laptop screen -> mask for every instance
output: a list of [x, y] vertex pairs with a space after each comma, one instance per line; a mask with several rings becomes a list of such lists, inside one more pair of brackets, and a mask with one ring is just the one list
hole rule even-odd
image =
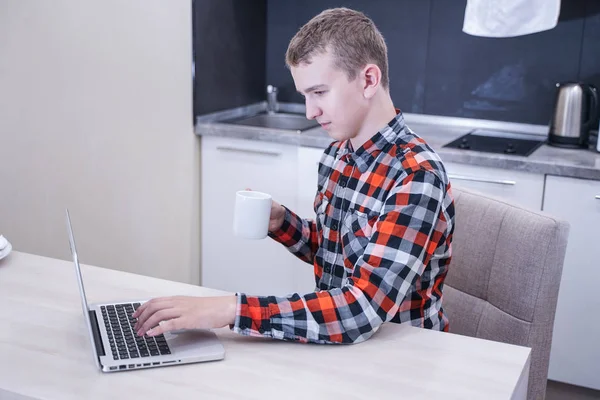
[[96, 360], [96, 364], [100, 367], [97, 356], [97, 352], [92, 328], [92, 324], [89, 313], [89, 308], [86, 296], [80, 267], [71, 223], [70, 215], [67, 208], [66, 213], [67, 224], [69, 236], [70, 247], [75, 267], [82, 305], [83, 312], [86, 322], [90, 339], [92, 344], [92, 348], [94, 352], [94, 359]]

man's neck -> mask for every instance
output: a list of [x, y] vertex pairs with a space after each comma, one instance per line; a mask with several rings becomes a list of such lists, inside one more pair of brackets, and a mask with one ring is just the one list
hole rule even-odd
[[354, 138], [350, 139], [353, 149], [357, 150], [358, 149], [391, 121], [396, 115], [396, 111], [388, 91], [384, 91], [372, 99], [372, 103], [361, 127], [358, 133]]

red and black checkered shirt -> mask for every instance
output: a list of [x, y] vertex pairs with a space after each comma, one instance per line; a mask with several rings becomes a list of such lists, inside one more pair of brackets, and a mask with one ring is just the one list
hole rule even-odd
[[299, 258], [313, 265], [316, 285], [314, 292], [283, 297], [269, 296], [254, 297], [239, 293], [236, 320], [232, 329], [240, 334], [319, 343], [356, 343], [366, 340], [385, 322], [408, 323], [418, 327], [447, 331], [448, 323], [442, 307], [442, 290], [451, 257], [451, 244], [454, 221], [454, 206], [447, 174], [438, 155], [418, 136], [405, 125], [403, 115], [399, 112], [391, 122], [357, 150], [353, 151], [350, 141], [334, 142], [324, 152], [319, 165], [318, 189], [314, 204], [316, 219], [303, 219], [286, 208], [284, 223], [278, 231], [269, 234]]

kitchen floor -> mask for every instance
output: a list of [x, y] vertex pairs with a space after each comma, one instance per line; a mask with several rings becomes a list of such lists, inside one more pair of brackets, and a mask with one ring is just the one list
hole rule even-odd
[[600, 399], [600, 391], [570, 385], [549, 380], [548, 382], [546, 394], [546, 400], [591, 400]]

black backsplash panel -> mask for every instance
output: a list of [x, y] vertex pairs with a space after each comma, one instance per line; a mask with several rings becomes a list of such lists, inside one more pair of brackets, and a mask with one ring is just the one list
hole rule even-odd
[[279, 99], [283, 101], [296, 102], [303, 102], [302, 98], [296, 91], [290, 72], [285, 66], [285, 54], [289, 41], [300, 27], [321, 11], [325, 9], [342, 6], [360, 10], [374, 20], [386, 40], [389, 50], [390, 88], [398, 105], [408, 112], [421, 113], [424, 107], [425, 64], [427, 55], [428, 25], [421, 22], [428, 19], [430, 11], [430, 0], [406, 1], [401, 8], [403, 13], [385, 11], [388, 10], [398, 11], [397, 0], [346, 1], [324, 0], [288, 0], [284, 1], [270, 0], [268, 4], [267, 61], [267, 82], [276, 86], [280, 89]]
[[269, 1], [267, 9], [267, 21], [266, 64], [267, 68], [266, 72], [267, 82], [277, 87], [279, 91], [278, 99], [284, 101], [303, 102], [303, 100], [297, 95], [293, 81], [289, 72], [285, 66], [285, 53], [289, 41], [300, 27], [301, 23], [296, 11], [300, 8], [299, 2], [295, 0], [287, 0], [285, 1]]
[[600, 1], [596, 0], [587, 0], [585, 11], [585, 18], [581, 61], [579, 75], [581, 81], [590, 83], [600, 90]]
[[470, 36], [462, 32], [466, 0], [357, 0], [353, 1], [311, 0], [267, 0], [267, 57], [266, 82], [280, 87], [280, 100], [298, 102], [303, 101], [296, 93], [291, 75], [285, 67], [284, 57], [288, 42], [300, 26], [325, 8], [344, 6], [364, 11], [377, 25], [386, 39], [389, 53], [391, 94], [396, 106], [407, 112], [541, 124], [547, 124], [551, 116], [557, 82], [581, 80], [600, 86], [600, 0], [562, 0], [560, 21], [557, 27], [549, 31], [513, 38], [486, 38]]
[[193, 0], [193, 48], [195, 64], [194, 95], [194, 115], [199, 115], [258, 102], [265, 99], [266, 44], [267, 40], [266, 0]]
[[[466, 1], [434, 1], [430, 22], [431, 26], [430, 50], [427, 66], [427, 85], [425, 114], [434, 114], [544, 124], [548, 123], [552, 112], [557, 82], [576, 79], [578, 73], [583, 27], [583, 19], [561, 21], [553, 30], [512, 38], [485, 38], [468, 35], [462, 32]], [[585, 7], [584, 0], [570, 0], [562, 5], [562, 14], [570, 14], [575, 9]]]

